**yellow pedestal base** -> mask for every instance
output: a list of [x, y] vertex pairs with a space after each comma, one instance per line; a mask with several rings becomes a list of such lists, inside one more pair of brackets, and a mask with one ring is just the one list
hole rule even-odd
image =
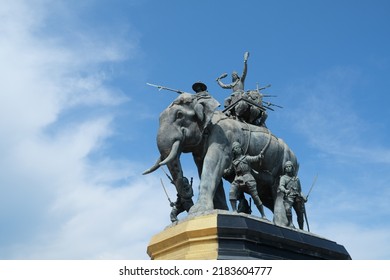
[[217, 217], [217, 213], [205, 216], [199, 216], [170, 227], [158, 234], [152, 237], [147, 249], [148, 254], [152, 260], [198, 260], [217, 259], [218, 255]]
[[318, 259], [337, 260], [347, 260], [351, 258], [345, 248], [335, 242], [305, 231], [275, 225], [271, 222], [260, 218], [245, 214], [239, 214], [221, 210], [215, 210], [201, 216], [188, 217], [177, 224], [170, 226], [152, 238], [147, 249], [148, 254], [152, 260], [257, 260], [275, 260], [279, 259], [296, 260], [314, 260]]

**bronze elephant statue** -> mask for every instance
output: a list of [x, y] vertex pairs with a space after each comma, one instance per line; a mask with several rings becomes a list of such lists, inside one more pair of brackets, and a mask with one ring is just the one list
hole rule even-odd
[[142, 173], [147, 174], [154, 171], [163, 165], [167, 165], [177, 188], [180, 189], [183, 183], [183, 173], [180, 162], [180, 153], [192, 153], [200, 178], [199, 194], [197, 202], [190, 208], [190, 213], [197, 213], [214, 209], [223, 209], [228, 210], [223, 184], [223, 178], [231, 182], [234, 178], [224, 177], [224, 171], [232, 164], [232, 143], [236, 141], [241, 144], [246, 154], [251, 155], [257, 155], [263, 152], [263, 159], [253, 167], [253, 175], [256, 180], [259, 195], [264, 205], [274, 213], [274, 222], [278, 225], [288, 225], [281, 195], [277, 191], [280, 177], [283, 173], [283, 166], [286, 161], [290, 161], [298, 168], [298, 163], [295, 155], [282, 139], [275, 137], [267, 128], [249, 124], [227, 117], [223, 112], [216, 110], [219, 106], [219, 102], [209, 95], [203, 95], [183, 93], [176, 98], [160, 115], [160, 124], [157, 137], [157, 145], [161, 155], [154, 166]]

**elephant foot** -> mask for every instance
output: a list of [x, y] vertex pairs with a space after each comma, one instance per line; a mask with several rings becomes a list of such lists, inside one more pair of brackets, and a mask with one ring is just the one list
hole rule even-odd
[[203, 212], [210, 211], [214, 209], [213, 204], [214, 203], [207, 203], [198, 201], [198, 202], [193, 205], [189, 211], [189, 215], [199, 214]]

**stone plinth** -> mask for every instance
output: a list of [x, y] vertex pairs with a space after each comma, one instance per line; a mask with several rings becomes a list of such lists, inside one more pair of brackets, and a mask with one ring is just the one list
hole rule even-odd
[[301, 260], [316, 260], [320, 259], [337, 260], [347, 260], [351, 258], [345, 248], [335, 242], [305, 231], [277, 226], [270, 222], [256, 217], [244, 214], [234, 214], [227, 211], [214, 211], [209, 214], [201, 216], [191, 217], [167, 228], [163, 231], [152, 237], [147, 250], [148, 255], [155, 260], [175, 260], [237, 259], [264, 259], [273, 260], [278, 259]]

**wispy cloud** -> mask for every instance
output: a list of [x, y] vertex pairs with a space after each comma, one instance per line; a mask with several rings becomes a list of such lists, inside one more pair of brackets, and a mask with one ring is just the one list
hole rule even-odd
[[[388, 203], [390, 196], [387, 186], [389, 180], [390, 146], [379, 142], [385, 132], [376, 130], [376, 126], [368, 123], [365, 113], [358, 102], [354, 102], [354, 94], [365, 74], [353, 68], [339, 67], [319, 74], [315, 77], [309, 77], [289, 89], [287, 99], [295, 106], [289, 116], [294, 131], [305, 141], [302, 145], [308, 145], [315, 163], [320, 174], [314, 191], [307, 205], [309, 219], [312, 231], [345, 246], [354, 259], [388, 259], [388, 237], [389, 223], [386, 218], [389, 214]], [[310, 161], [309, 165], [301, 165], [300, 174], [307, 177], [307, 170], [311, 170]]]
[[291, 117], [295, 128], [306, 137], [310, 145], [322, 152], [336, 157], [353, 159], [381, 163], [390, 163], [390, 147], [381, 145], [375, 142], [373, 135], [378, 133], [372, 125], [367, 122], [362, 108], [356, 108], [353, 91], [359, 86], [358, 80], [362, 74], [358, 71], [354, 69], [345, 67], [345, 68], [340, 67], [318, 75], [316, 78], [309, 79], [301, 84], [289, 89], [290, 96], [295, 98], [295, 108], [291, 113]]
[[[113, 132], [114, 110], [109, 109], [129, 100], [121, 93], [107, 85], [111, 74], [107, 64], [120, 62], [132, 56], [136, 49], [137, 41], [127, 37], [115, 41], [115, 32], [102, 34], [89, 28], [84, 29], [79, 26], [75, 36], [43, 32], [48, 29], [50, 13], [46, 8], [46, 1], [12, 1], [0, 6], [2, 22], [0, 29], [0, 132], [1, 168], [0, 185], [0, 222], [2, 226], [0, 241], [0, 258], [58, 258], [146, 258], [146, 245], [150, 235], [141, 234], [164, 226], [169, 218], [146, 210], [164, 204], [159, 197], [147, 199], [149, 193], [154, 191], [153, 177], [138, 177], [143, 169], [129, 161], [117, 160], [100, 152]], [[61, 15], [61, 10], [53, 10], [55, 14]], [[71, 118], [63, 117], [71, 114]]]

